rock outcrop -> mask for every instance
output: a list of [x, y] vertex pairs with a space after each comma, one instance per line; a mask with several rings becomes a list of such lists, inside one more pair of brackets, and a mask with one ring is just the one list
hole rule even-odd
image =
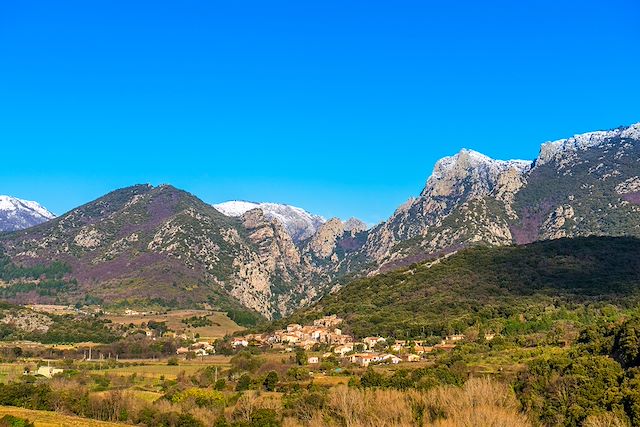
[[389, 264], [394, 266], [417, 261], [476, 244], [500, 245], [566, 237], [595, 235], [640, 235], [640, 220], [637, 214], [640, 201], [640, 165], [637, 160], [640, 156], [640, 124], [607, 131], [592, 132], [557, 141], [542, 144], [539, 156], [533, 162], [517, 160], [507, 161], [494, 160], [472, 150], [463, 150], [454, 156], [440, 159], [421, 194], [397, 209], [390, 219], [370, 232], [364, 247], [366, 255], [379, 265]]

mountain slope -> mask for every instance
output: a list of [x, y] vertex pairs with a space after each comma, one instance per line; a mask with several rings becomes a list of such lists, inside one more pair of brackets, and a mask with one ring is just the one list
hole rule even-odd
[[370, 231], [363, 251], [384, 270], [475, 245], [502, 245], [514, 243], [525, 243], [552, 238], [593, 235], [640, 235], [640, 161], [640, 123], [604, 132], [594, 132], [542, 145], [538, 158], [534, 162], [494, 160], [474, 151], [466, 150], [438, 162], [420, 195], [399, 208], [390, 219]]
[[0, 232], [13, 231], [24, 229], [47, 221], [52, 219], [56, 216], [36, 202], [24, 200], [8, 196], [0, 195]]
[[[520, 246], [480, 247], [464, 250], [435, 262], [427, 262], [405, 269], [356, 280], [346, 285], [339, 291], [327, 296], [314, 306], [298, 313], [288, 320], [301, 322], [325, 314], [336, 314], [344, 318], [352, 331], [359, 336], [378, 334], [400, 337], [434, 333], [439, 335], [462, 330], [478, 321], [489, 326], [493, 320], [514, 318], [521, 327], [535, 327], [536, 313], [557, 311], [561, 307], [579, 303], [603, 306], [610, 303], [625, 307], [634, 307], [640, 300], [640, 239], [627, 237], [587, 237], [583, 238], [553, 240]], [[494, 330], [504, 326], [493, 324]]]
[[18, 265], [30, 266], [46, 264], [55, 259], [70, 266], [69, 277], [79, 281], [77, 293], [63, 296], [75, 301], [89, 296], [109, 302], [142, 299], [159, 301], [166, 305], [189, 305], [207, 303], [224, 308], [245, 306], [269, 317], [285, 312], [292, 303], [314, 294], [311, 284], [321, 280], [322, 272], [304, 263], [291, 239], [278, 222], [267, 220], [260, 210], [249, 211], [240, 218], [230, 218], [186, 192], [167, 186], [139, 185], [115, 191], [47, 223], [1, 237], [0, 242], [9, 258]]

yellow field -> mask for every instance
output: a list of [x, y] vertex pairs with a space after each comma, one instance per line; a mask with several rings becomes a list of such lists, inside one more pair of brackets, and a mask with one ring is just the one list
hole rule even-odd
[[31, 410], [14, 407], [0, 406], [0, 417], [7, 415], [11, 415], [27, 419], [35, 423], [35, 427], [107, 427], [122, 426], [126, 424], [99, 421], [76, 417], [63, 415], [56, 412]]
[[[141, 315], [130, 316], [122, 315], [111, 315], [105, 316], [115, 324], [122, 324], [126, 325], [130, 324], [139, 325], [147, 322], [151, 320], [158, 322], [166, 322], [168, 327], [179, 334], [185, 333], [190, 336], [193, 334], [198, 334], [203, 338], [208, 338], [212, 339], [219, 338], [244, 329], [227, 317], [225, 313], [202, 310], [174, 310], [165, 314]], [[201, 317], [206, 315], [213, 323], [213, 325], [204, 327], [193, 328], [181, 322], [181, 320], [195, 316]]]
[[180, 372], [184, 372], [188, 375], [195, 373], [198, 370], [211, 365], [225, 367], [229, 367], [229, 357], [221, 356], [211, 356], [201, 360], [185, 361], [181, 360], [179, 366], [169, 366], [165, 362], [153, 363], [137, 366], [132, 366], [101, 370], [100, 372], [106, 372], [114, 374], [128, 376], [134, 374], [141, 377], [148, 378], [158, 378], [163, 375], [166, 379], [175, 379]]
[[333, 376], [315, 375], [311, 381], [314, 384], [324, 386], [331, 386], [331, 387], [343, 384], [343, 385], [347, 385], [351, 377], [347, 376]]

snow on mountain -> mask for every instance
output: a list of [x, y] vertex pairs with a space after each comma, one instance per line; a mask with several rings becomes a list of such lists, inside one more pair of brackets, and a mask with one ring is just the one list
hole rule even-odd
[[513, 171], [517, 174], [522, 174], [531, 168], [532, 162], [524, 160], [496, 160], [473, 150], [463, 149], [458, 153], [452, 156], [442, 158], [435, 164], [433, 172], [429, 178], [421, 196], [427, 198], [456, 195], [467, 198], [487, 194], [495, 187], [500, 176], [509, 171]]
[[327, 221], [323, 217], [309, 213], [303, 209], [297, 207], [284, 204], [268, 203], [258, 203], [243, 201], [229, 201], [222, 203], [213, 205], [213, 207], [225, 215], [235, 217], [240, 216], [250, 210], [260, 208], [264, 213], [265, 217], [272, 220], [274, 219], [280, 221], [295, 242], [299, 242], [308, 238], [315, 234], [320, 226]]
[[29, 201], [7, 196], [0, 195], [0, 231], [14, 231], [23, 229], [34, 226], [49, 220], [55, 218], [55, 215], [34, 201]]
[[437, 162], [433, 170], [432, 178], [438, 179], [449, 173], [456, 168], [468, 169], [475, 168], [482, 168], [490, 172], [501, 172], [510, 169], [515, 169], [519, 171], [523, 171], [530, 167], [533, 162], [526, 160], [496, 160], [476, 151], [468, 149], [462, 149], [460, 152], [453, 156], [444, 157]]
[[536, 167], [554, 160], [558, 160], [564, 157], [569, 157], [574, 155], [578, 151], [582, 151], [602, 144], [614, 138], [619, 138], [627, 140], [636, 140], [640, 139], [640, 122], [629, 126], [606, 131], [597, 131], [574, 135], [573, 137], [543, 143], [541, 147], [539, 155], [535, 162]]

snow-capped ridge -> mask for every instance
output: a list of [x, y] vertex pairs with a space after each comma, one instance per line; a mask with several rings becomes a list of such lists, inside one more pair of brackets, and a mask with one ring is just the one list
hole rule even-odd
[[259, 203], [235, 200], [212, 205], [214, 208], [227, 216], [238, 217], [253, 209], [261, 209], [266, 217], [271, 220], [278, 220], [285, 228], [291, 237], [295, 242], [299, 242], [310, 237], [316, 233], [318, 229], [326, 220], [321, 216], [312, 214], [301, 208], [285, 204], [269, 203]]
[[0, 231], [15, 231], [30, 227], [55, 218], [55, 215], [34, 201], [30, 201], [4, 195], [0, 195]]
[[604, 131], [595, 131], [574, 135], [570, 137], [553, 141], [547, 141], [541, 145], [540, 152], [535, 162], [536, 165], [541, 165], [562, 156], [567, 153], [584, 150], [604, 143], [609, 139], [618, 137], [625, 139], [640, 140], [640, 123], [636, 123], [629, 126], [625, 126], [610, 130]]
[[432, 176], [435, 179], [441, 178], [454, 169], [470, 169], [487, 168], [500, 171], [510, 169], [515, 169], [522, 172], [529, 168], [533, 162], [519, 159], [507, 160], [497, 160], [483, 154], [474, 150], [463, 148], [455, 155], [445, 157], [436, 162]]

